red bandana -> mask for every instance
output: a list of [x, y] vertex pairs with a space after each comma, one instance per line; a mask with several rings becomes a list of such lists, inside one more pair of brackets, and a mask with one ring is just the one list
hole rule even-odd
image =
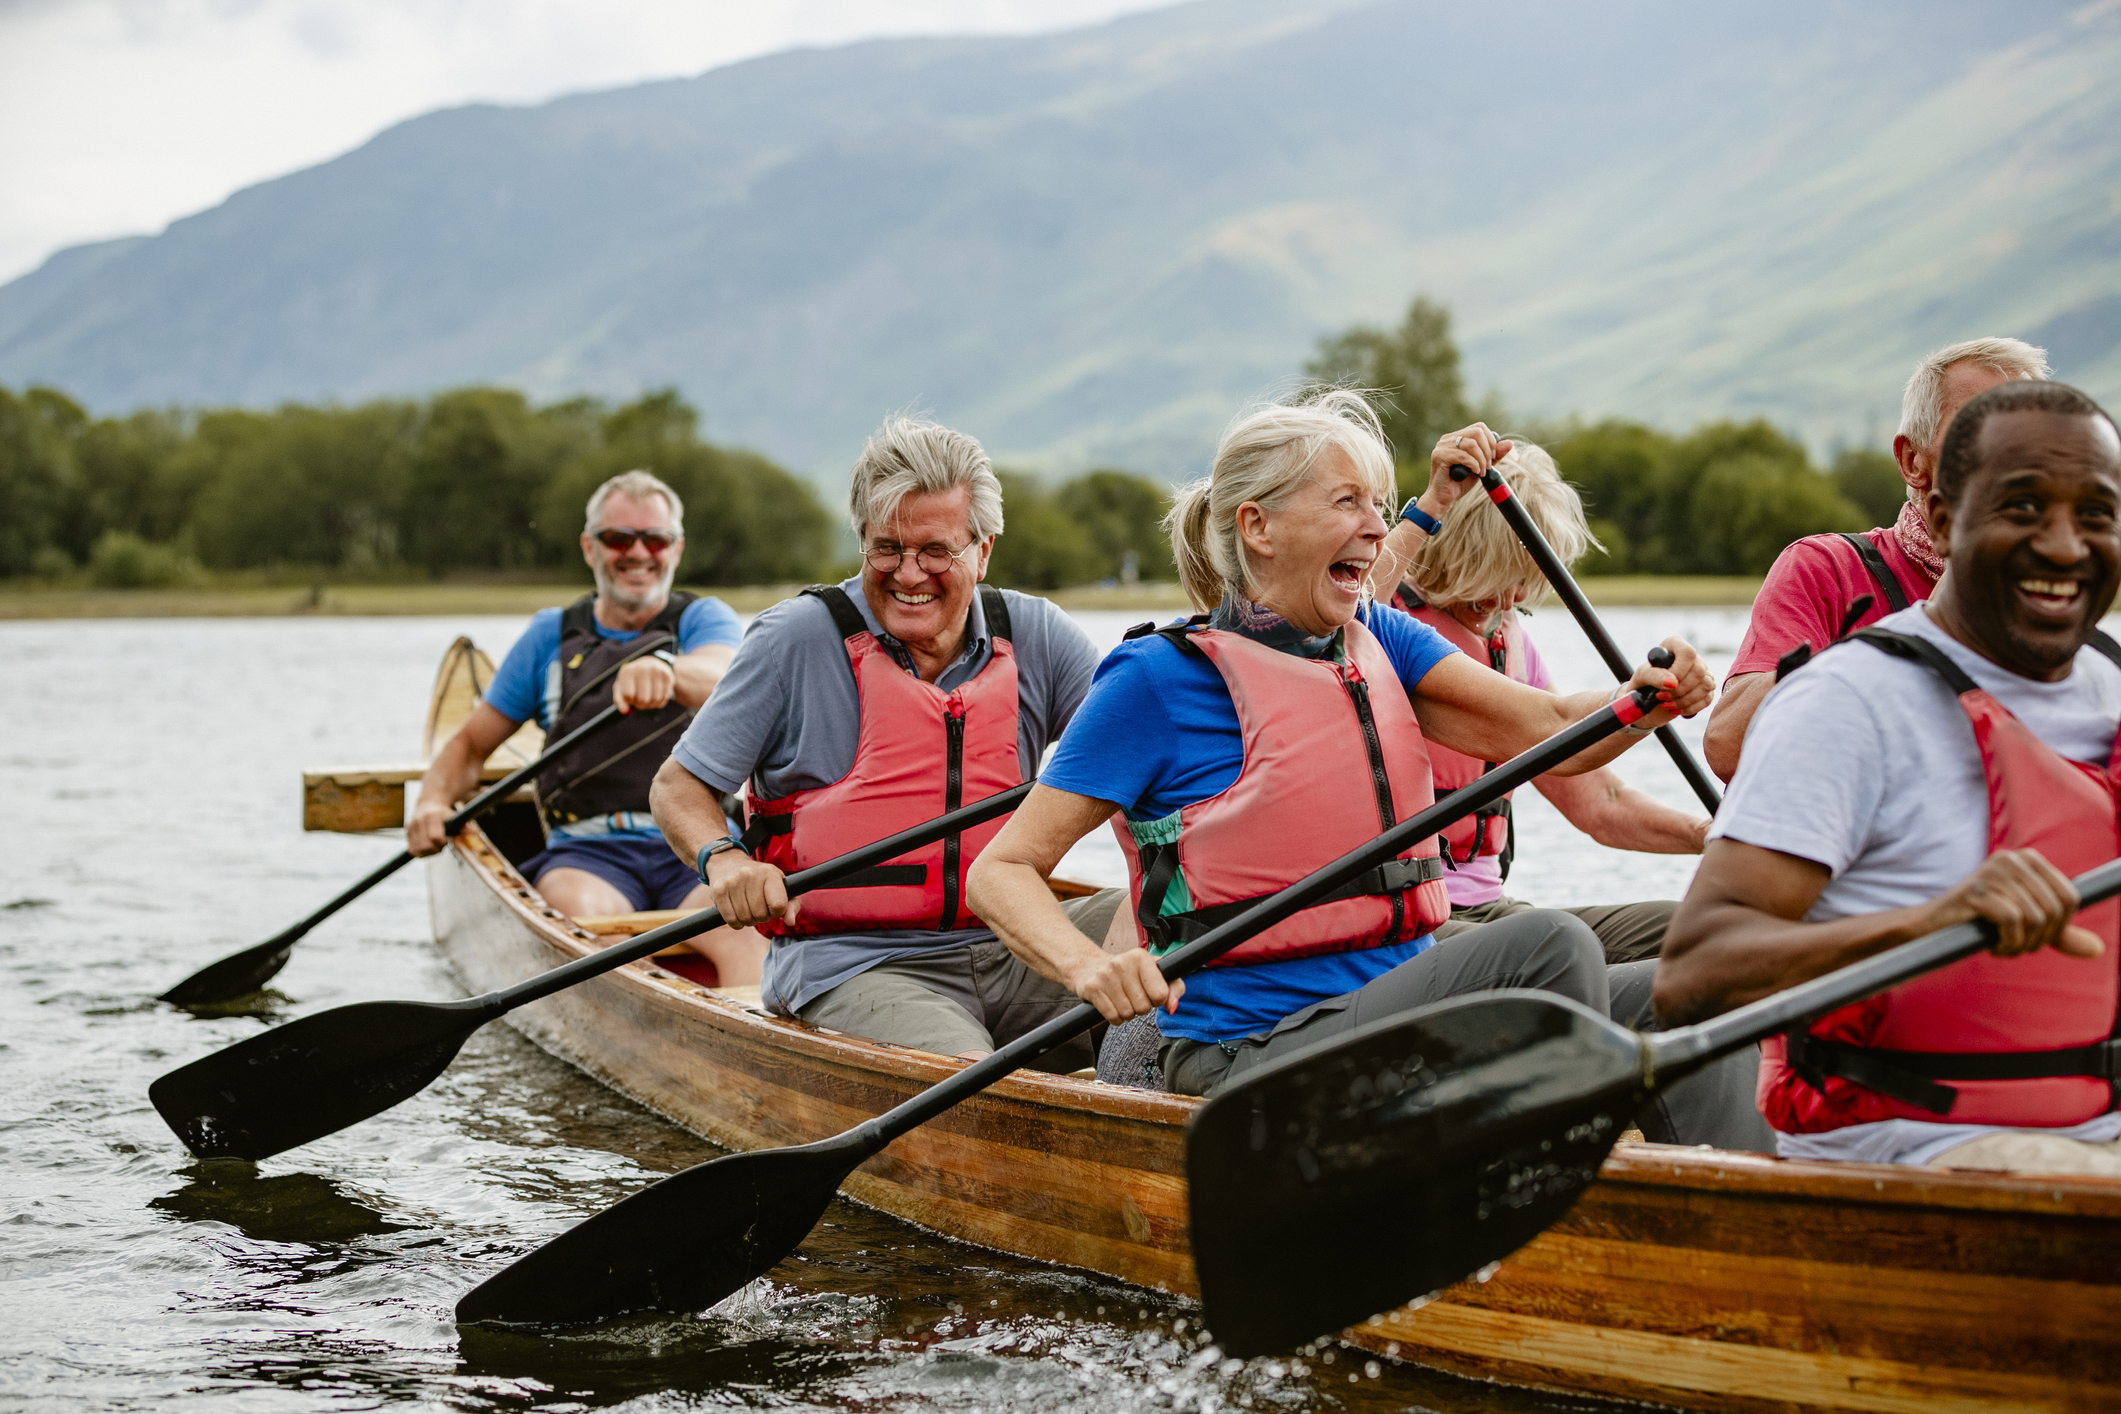
[[1946, 564], [1936, 551], [1927, 528], [1912, 501], [1903, 504], [1893, 529], [1900, 546], [1909, 559], [1926, 570], [1933, 579], [1941, 577]]

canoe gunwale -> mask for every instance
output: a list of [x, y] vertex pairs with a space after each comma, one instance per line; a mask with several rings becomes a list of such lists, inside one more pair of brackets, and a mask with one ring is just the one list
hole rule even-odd
[[[1600, 1182], [1719, 1192], [1746, 1191], [1810, 1198], [1841, 1204], [1966, 1208], [1999, 1211], [2033, 1211], [2121, 1219], [2121, 1182], [2094, 1177], [2008, 1175], [1969, 1170], [1787, 1160], [1749, 1153], [1643, 1142], [1617, 1145], [1600, 1172]], [[644, 961], [620, 969], [688, 1004], [712, 1012], [717, 1023], [743, 1028], [797, 1055], [859, 1064], [887, 1075], [933, 1085], [964, 1068], [964, 1062], [753, 1011], [738, 1002]], [[1200, 1099], [1022, 1070], [994, 1086], [989, 1093], [1102, 1114], [1185, 1123]], [[455, 841], [459, 852], [494, 893], [549, 943], [578, 958], [625, 938], [585, 931], [543, 901], [509, 862], [471, 825]]]

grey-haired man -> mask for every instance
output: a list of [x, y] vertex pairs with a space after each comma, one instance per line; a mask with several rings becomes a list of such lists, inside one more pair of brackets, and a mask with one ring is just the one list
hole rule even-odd
[[[1080, 627], [1047, 600], [981, 585], [1002, 517], [1000, 485], [976, 440], [931, 422], [893, 417], [867, 443], [851, 474], [851, 520], [865, 552], [862, 573], [836, 586], [819, 586], [760, 615], [714, 697], [690, 727], [655, 781], [653, 811], [672, 847], [697, 865], [725, 919], [757, 927], [773, 939], [761, 990], [769, 1007], [819, 1025], [947, 1055], [982, 1055], [1076, 1004], [1073, 995], [1022, 965], [964, 906], [963, 873], [1000, 822], [965, 832], [835, 889], [789, 899], [784, 876], [1030, 779], [1084, 697], [1099, 657]], [[1122, 891], [1109, 889], [1072, 905], [1079, 927], [1101, 939], [1113, 925]], [[748, 821], [741, 848], [725, 837], [721, 797], [742, 787], [748, 795]], [[1045, 1066], [1067, 1071], [1090, 1063], [1085, 1042], [1052, 1055]]]

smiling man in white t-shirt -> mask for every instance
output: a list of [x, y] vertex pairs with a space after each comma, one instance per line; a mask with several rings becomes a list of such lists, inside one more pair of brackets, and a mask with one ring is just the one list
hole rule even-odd
[[2115, 1112], [2121, 904], [2079, 910], [2068, 877], [2121, 853], [2113, 760], [2121, 713], [2121, 651], [2096, 630], [2121, 584], [2121, 438], [2098, 405], [2065, 384], [2013, 382], [1978, 396], [1954, 419], [1925, 510], [1948, 569], [1934, 596], [1821, 655], [1777, 687], [1749, 728], [1740, 769], [1689, 894], [1670, 927], [1656, 983], [1658, 1017], [1668, 1026], [1711, 1016], [1943, 927], [1980, 917], [1997, 924], [1995, 948], [1765, 1043], [1759, 1100], [1785, 1157], [2121, 1175], [2121, 1113]]

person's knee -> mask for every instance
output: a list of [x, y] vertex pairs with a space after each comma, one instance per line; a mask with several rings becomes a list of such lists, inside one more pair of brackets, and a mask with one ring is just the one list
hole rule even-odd
[[1581, 919], [1560, 910], [1534, 909], [1507, 917], [1491, 927], [1509, 929], [1520, 950], [1518, 968], [1526, 986], [1559, 993], [1603, 1012], [1609, 1003], [1603, 948], [1596, 934]]
[[993, 1038], [963, 1006], [944, 995], [905, 978], [865, 973], [824, 993], [799, 1010], [801, 1019], [811, 1024], [947, 1056], [956, 1056], [967, 1051], [991, 1051], [996, 1046]]
[[562, 864], [541, 873], [534, 886], [552, 907], [571, 918], [617, 915], [635, 911], [637, 905], [612, 882], [593, 872]]

